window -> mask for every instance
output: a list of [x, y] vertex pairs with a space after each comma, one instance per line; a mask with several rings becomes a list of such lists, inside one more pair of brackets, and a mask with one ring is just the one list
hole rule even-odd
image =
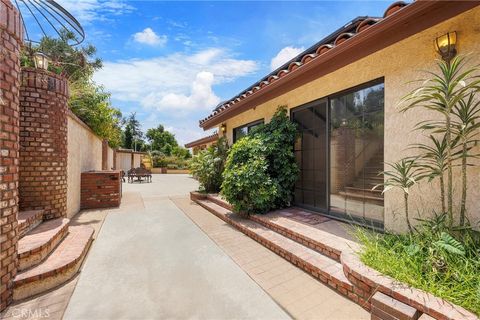
[[264, 123], [263, 119], [244, 125], [233, 129], [233, 141], [234, 143], [251, 132], [254, 128]]

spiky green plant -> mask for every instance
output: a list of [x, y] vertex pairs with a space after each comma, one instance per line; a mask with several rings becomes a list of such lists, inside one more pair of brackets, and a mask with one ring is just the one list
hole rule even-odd
[[467, 173], [468, 159], [478, 157], [477, 153], [472, 155], [471, 151], [473, 147], [478, 141], [477, 139], [480, 127], [480, 100], [476, 100], [475, 93], [473, 90], [466, 98], [459, 101], [452, 111], [458, 120], [453, 122], [453, 131], [456, 136], [456, 142], [459, 146], [460, 150], [458, 153], [461, 160], [462, 184], [462, 191], [460, 209], [460, 226], [465, 225], [467, 189]]
[[445, 138], [447, 143], [446, 158], [447, 184], [446, 182], [447, 208], [450, 228], [453, 224], [453, 178], [454, 142], [455, 138], [452, 131], [452, 123], [453, 111], [458, 104], [473, 92], [478, 92], [480, 83], [478, 72], [480, 70], [478, 67], [466, 68], [466, 58], [458, 56], [448, 62], [442, 61], [437, 62], [439, 72], [435, 72], [425, 71], [431, 77], [427, 79], [418, 80], [421, 84], [402, 99], [402, 111], [405, 112], [410, 109], [420, 107], [440, 113], [443, 117], [444, 123]]
[[446, 212], [445, 195], [445, 183], [444, 174], [447, 168], [447, 142], [445, 134], [440, 138], [430, 134], [429, 139], [431, 145], [422, 143], [420, 144], [413, 144], [412, 148], [418, 149], [422, 152], [419, 158], [418, 165], [422, 178], [427, 178], [430, 183], [434, 178], [439, 178], [440, 190], [440, 200], [442, 208], [442, 212]]
[[412, 233], [413, 229], [410, 222], [408, 200], [411, 189], [421, 177], [421, 172], [416, 163], [416, 159], [412, 158], [413, 159], [401, 159], [400, 161], [393, 163], [386, 163], [392, 169], [381, 172], [385, 178], [384, 183], [374, 186], [374, 190], [383, 186], [382, 194], [392, 189], [399, 189], [403, 192], [404, 198], [405, 215], [409, 231]]

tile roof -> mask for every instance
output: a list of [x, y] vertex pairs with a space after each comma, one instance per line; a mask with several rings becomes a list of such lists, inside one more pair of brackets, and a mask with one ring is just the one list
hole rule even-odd
[[300, 68], [328, 51], [333, 50], [359, 33], [367, 29], [378, 22], [390, 16], [409, 4], [403, 1], [398, 1], [391, 4], [385, 11], [383, 18], [375, 17], [362, 16], [354, 19], [314, 45], [287, 62], [236, 96], [217, 105], [209, 116], [199, 121], [201, 128], [203, 123], [214, 118], [227, 110], [245, 98], [255, 94], [272, 83], [277, 81], [281, 81], [284, 76]]
[[207, 136], [185, 144], [185, 148], [190, 148], [204, 144], [218, 140], [219, 136], [217, 132], [215, 132], [211, 135]]

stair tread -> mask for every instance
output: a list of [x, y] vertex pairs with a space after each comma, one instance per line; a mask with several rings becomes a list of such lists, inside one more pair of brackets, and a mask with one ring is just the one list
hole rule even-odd
[[48, 244], [57, 234], [61, 233], [64, 228], [68, 227], [69, 219], [63, 218], [59, 218], [43, 222], [38, 226], [26, 233], [24, 237], [19, 240], [18, 245], [18, 251], [19, 257], [31, 251], [37, 250]]
[[219, 214], [225, 216], [246, 228], [251, 232], [290, 253], [298, 258], [307, 262], [337, 281], [347, 286], [353, 286], [344, 274], [342, 266], [340, 263], [326, 256], [303, 245], [280, 234], [256, 222], [249, 219], [242, 219], [231, 213], [231, 211], [209, 200], [198, 200], [198, 203], [205, 207], [207, 207]]
[[320, 243], [328, 247], [332, 250], [340, 251], [340, 252], [346, 249], [358, 249], [358, 244], [353, 241], [339, 237], [330, 233], [291, 219], [279, 215], [274, 213], [270, 213], [265, 215], [256, 215], [255, 217], [260, 220], [264, 220], [283, 228], [285, 228], [302, 235], [307, 238]]
[[24, 223], [31, 219], [39, 215], [43, 215], [43, 210], [28, 210], [26, 211], [20, 211], [18, 214], [18, 224]]
[[55, 274], [62, 269], [66, 267], [73, 266], [82, 256], [87, 249], [93, 235], [93, 228], [86, 226], [71, 226], [69, 229], [69, 233], [65, 238], [47, 258], [40, 264], [32, 268], [19, 273], [17, 275], [14, 280], [16, 286], [26, 283], [46, 278]]

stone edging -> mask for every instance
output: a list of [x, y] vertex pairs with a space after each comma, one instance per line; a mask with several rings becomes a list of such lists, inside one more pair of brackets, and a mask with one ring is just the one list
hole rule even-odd
[[461, 319], [479, 319], [474, 314], [459, 306], [437, 297], [432, 294], [423, 291], [409, 286], [383, 274], [365, 265], [354, 251], [344, 251], [341, 255], [341, 262], [346, 276], [354, 286], [359, 287], [373, 295], [377, 290], [393, 298], [437, 319], [447, 320], [448, 319], [454, 320]]

